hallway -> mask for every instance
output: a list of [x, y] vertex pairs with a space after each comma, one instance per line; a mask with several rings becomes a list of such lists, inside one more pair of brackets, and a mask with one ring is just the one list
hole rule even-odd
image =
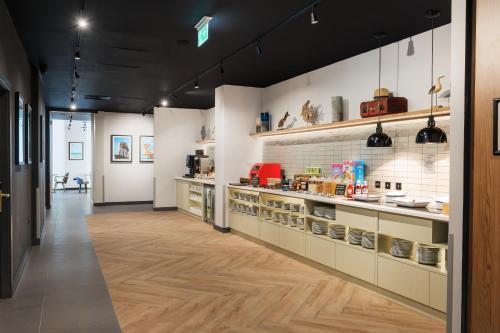
[[73, 191], [62, 192], [58, 191], [54, 196], [52, 209], [47, 211], [45, 234], [40, 247], [33, 247], [20, 284], [13, 298], [8, 300], [0, 300], [0, 332], [5, 333], [29, 333], [33, 332], [48, 333], [65, 333], [78, 332], [107, 333], [120, 332], [111, 301], [91, 242], [83, 216], [92, 212], [90, 196]]

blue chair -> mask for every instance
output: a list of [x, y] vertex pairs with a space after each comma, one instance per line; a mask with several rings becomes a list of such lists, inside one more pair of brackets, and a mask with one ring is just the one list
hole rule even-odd
[[82, 189], [82, 185], [84, 185], [85, 191], [86, 194], [88, 190], [88, 181], [84, 181], [83, 179], [79, 177], [75, 177], [73, 180], [75, 180], [79, 186], [79, 193], [81, 193]]

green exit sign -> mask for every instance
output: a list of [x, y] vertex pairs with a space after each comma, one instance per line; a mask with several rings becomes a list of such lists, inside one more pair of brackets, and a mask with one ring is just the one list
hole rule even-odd
[[198, 47], [199, 47], [205, 43], [208, 39], [209, 35], [209, 23], [212, 18], [207, 16], [205, 16], [199, 21], [195, 27], [197, 29], [198, 33]]

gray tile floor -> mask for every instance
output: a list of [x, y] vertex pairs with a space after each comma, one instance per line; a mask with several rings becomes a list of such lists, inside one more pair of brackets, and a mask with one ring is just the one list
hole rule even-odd
[[54, 194], [53, 208], [47, 212], [45, 234], [40, 247], [33, 247], [32, 251], [20, 284], [13, 298], [8, 300], [0, 300], [0, 333], [27, 333], [34, 332], [45, 333], [52, 332], [56, 333], [89, 332], [97, 333], [104, 332], [108, 333], [121, 332], [94, 249], [88, 235], [87, 228], [84, 218], [85, 214], [121, 211], [132, 211], [151, 210], [151, 205], [131, 206], [116, 206], [95, 208], [91, 207], [90, 194], [80, 194], [76, 191], [68, 191]]

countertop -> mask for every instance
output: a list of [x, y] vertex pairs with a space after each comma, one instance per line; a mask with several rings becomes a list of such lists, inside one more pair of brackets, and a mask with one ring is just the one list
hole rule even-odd
[[207, 185], [211, 185], [215, 186], [215, 179], [208, 179], [192, 178], [176, 177], [175, 179], [177, 180], [186, 181], [194, 183], [199, 183]]
[[325, 197], [317, 195], [308, 194], [291, 191], [273, 190], [262, 188], [257, 188], [249, 186], [240, 186], [228, 185], [228, 187], [256, 192], [267, 193], [308, 200], [326, 203], [346, 206], [366, 209], [389, 213], [415, 217], [447, 223], [449, 220], [449, 216], [442, 214], [437, 214], [429, 212], [423, 208], [408, 208], [396, 206], [385, 205], [377, 202], [373, 203], [335, 198]]

